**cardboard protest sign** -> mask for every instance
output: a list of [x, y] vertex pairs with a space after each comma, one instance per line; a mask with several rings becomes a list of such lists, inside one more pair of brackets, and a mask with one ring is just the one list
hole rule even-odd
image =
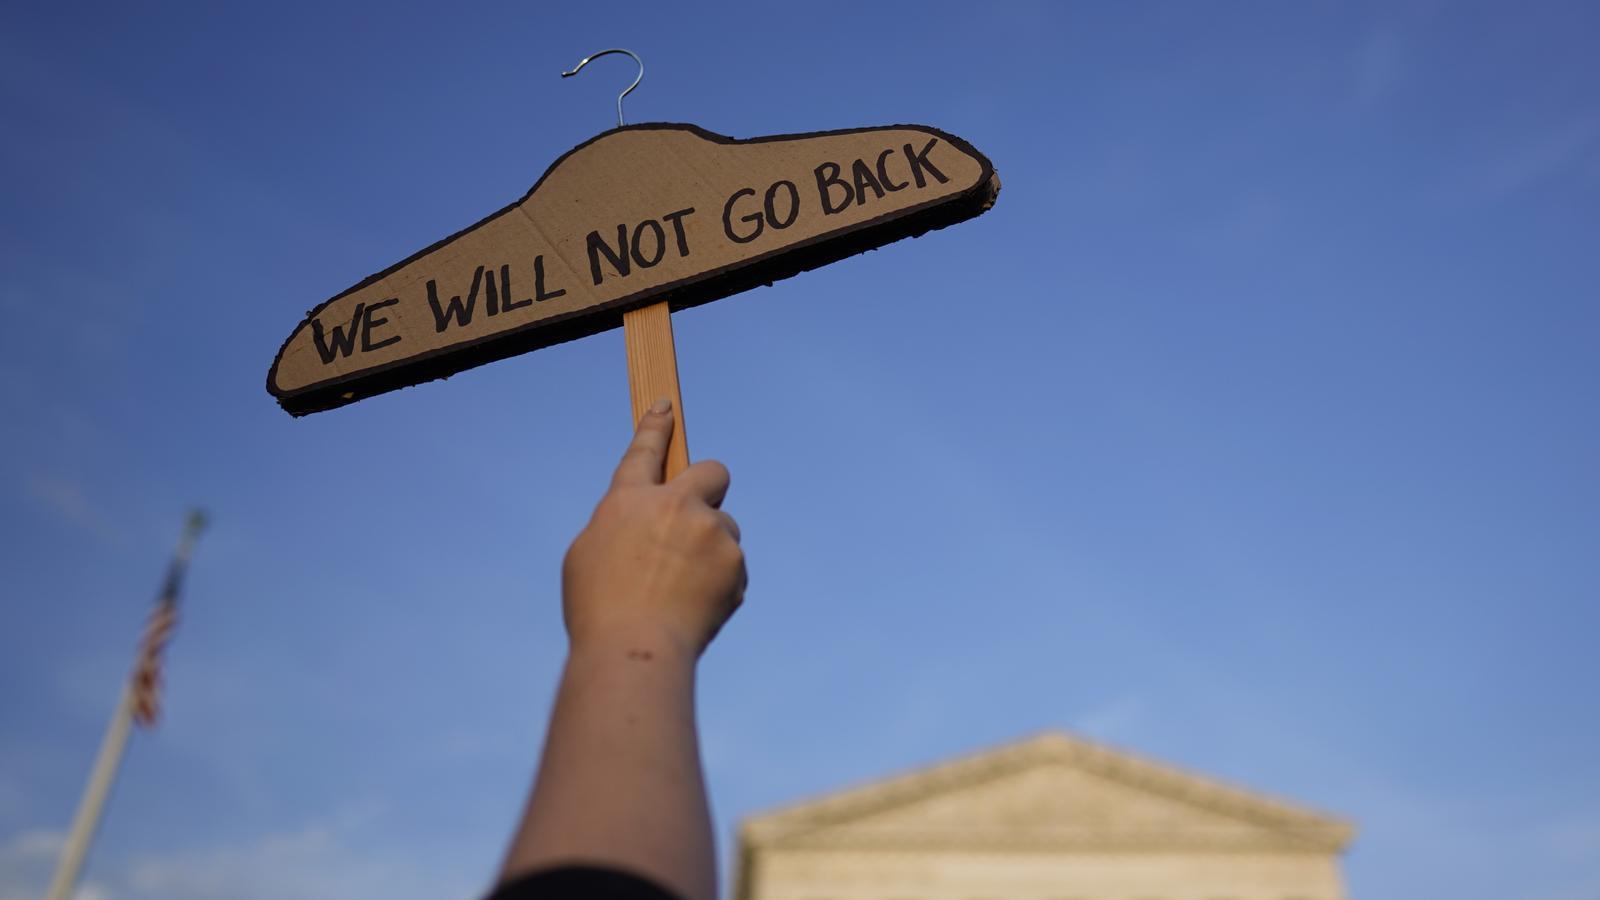
[[989, 160], [962, 139], [930, 127], [903, 125], [736, 140], [681, 123], [622, 126], [591, 139], [556, 161], [521, 200], [350, 288], [311, 310], [282, 346], [267, 376], [268, 391], [295, 416], [333, 408], [377, 393], [462, 371], [472, 366], [616, 327], [626, 311], [665, 301], [673, 310], [704, 303], [899, 239], [974, 217], [992, 206], [1000, 186]]

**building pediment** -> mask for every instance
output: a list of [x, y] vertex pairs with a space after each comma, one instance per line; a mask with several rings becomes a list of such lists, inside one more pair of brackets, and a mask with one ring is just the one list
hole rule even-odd
[[1337, 852], [1349, 841], [1353, 828], [1346, 822], [1246, 790], [1221, 783], [1062, 734], [1054, 733], [749, 819], [742, 834], [750, 848], [963, 849], [1026, 849], [1162, 850], [1193, 849]]

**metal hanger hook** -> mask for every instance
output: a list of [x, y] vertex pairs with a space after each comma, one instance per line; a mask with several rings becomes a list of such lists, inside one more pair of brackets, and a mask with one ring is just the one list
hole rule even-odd
[[561, 73], [562, 77], [570, 77], [577, 74], [591, 61], [606, 55], [619, 53], [629, 56], [637, 63], [639, 70], [637, 76], [631, 84], [617, 96], [618, 127], [625, 125], [623, 115], [623, 99], [641, 83], [644, 72], [644, 64], [638, 56], [629, 50], [618, 48], [613, 48], [600, 51], [582, 59], [572, 70]]

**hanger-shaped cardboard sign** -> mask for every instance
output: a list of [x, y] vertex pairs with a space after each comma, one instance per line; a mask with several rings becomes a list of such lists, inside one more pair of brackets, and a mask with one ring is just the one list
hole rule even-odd
[[268, 372], [267, 390], [295, 416], [333, 408], [379, 393], [458, 372], [477, 365], [616, 327], [626, 313], [663, 302], [674, 310], [705, 303], [894, 241], [974, 217], [992, 206], [1000, 186], [990, 161], [961, 138], [925, 126], [901, 125], [735, 140], [684, 124], [639, 124], [604, 132], [558, 159], [522, 199], [365, 280], [312, 309], [284, 343]]

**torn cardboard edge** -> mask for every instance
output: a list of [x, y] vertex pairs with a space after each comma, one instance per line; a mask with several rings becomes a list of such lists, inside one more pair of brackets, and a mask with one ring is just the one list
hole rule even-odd
[[[664, 301], [675, 311], [700, 305], [795, 275], [909, 237], [914, 237], [978, 216], [993, 206], [1001, 185], [990, 160], [962, 138], [929, 126], [900, 124], [736, 139], [689, 124], [649, 123], [619, 127], [599, 134], [557, 158], [524, 196], [467, 227], [366, 278], [310, 310], [280, 348], [267, 375], [267, 389], [286, 411], [296, 416], [332, 409], [392, 390], [442, 378], [491, 362], [616, 328], [626, 311]], [[670, 130], [687, 131], [710, 142], [727, 145], [755, 144], [895, 130], [916, 129], [942, 139], [980, 163], [981, 173], [969, 190], [896, 210], [796, 243], [569, 313], [548, 317], [518, 328], [451, 345], [292, 390], [279, 390], [275, 377], [285, 352], [303, 326], [333, 303], [368, 286], [509, 213], [528, 201], [565, 160], [599, 140], [627, 131]]]

